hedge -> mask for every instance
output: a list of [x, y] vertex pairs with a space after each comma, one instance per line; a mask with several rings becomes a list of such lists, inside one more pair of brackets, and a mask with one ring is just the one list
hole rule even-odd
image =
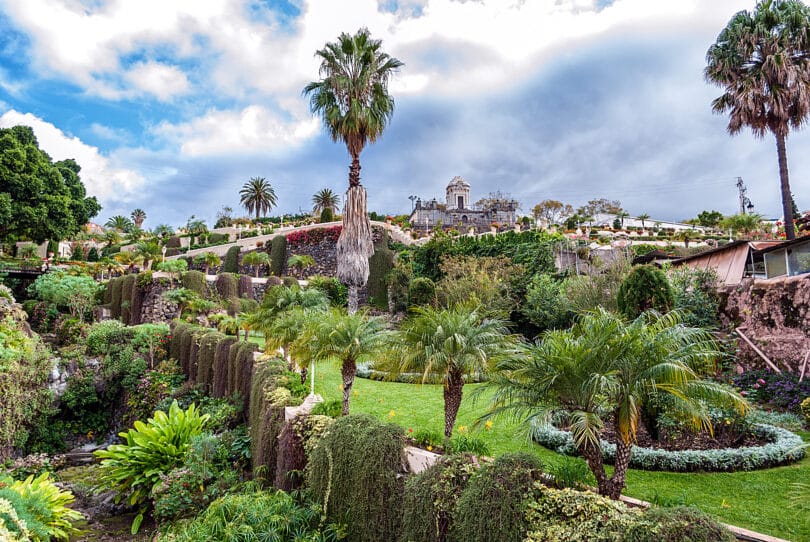
[[213, 375], [215, 360], [219, 342], [227, 337], [219, 332], [209, 332], [202, 337], [199, 341], [199, 346], [197, 366], [197, 372], [195, 380], [198, 385], [202, 385], [209, 394], [214, 379]]
[[247, 275], [239, 275], [238, 282], [238, 297], [243, 298], [254, 299], [253, 285], [252, 278]]
[[[752, 430], [760, 437], [771, 441], [767, 444], [760, 446], [722, 449], [718, 450], [695, 450], [673, 451], [633, 446], [630, 461], [630, 467], [643, 470], [682, 472], [704, 471], [709, 472], [721, 472], [762, 469], [795, 462], [803, 458], [805, 454], [801, 437], [787, 430], [766, 424], [754, 424]], [[537, 423], [532, 430], [533, 439], [539, 444], [558, 453], [576, 456], [577, 452], [570, 432], [560, 430], [548, 424]], [[615, 444], [602, 440], [600, 444], [606, 462], [612, 463], [615, 456]]]
[[382, 309], [387, 310], [388, 306], [388, 298], [387, 277], [394, 266], [394, 252], [388, 248], [388, 236], [387, 231], [384, 231], [382, 238], [374, 247], [374, 253], [369, 259], [369, 275], [367, 283], [370, 304]]
[[237, 274], [229, 272], [224, 272], [217, 275], [215, 283], [216, 289], [221, 299], [239, 298], [239, 278]]
[[301, 488], [304, 482], [303, 476], [308, 462], [307, 456], [312, 450], [320, 437], [333, 421], [332, 417], [321, 415], [300, 415], [285, 424], [278, 438], [278, 450], [274, 486], [279, 489], [289, 492]]
[[271, 259], [270, 266], [270, 275], [281, 276], [283, 273], [286, 265], [287, 255], [287, 238], [281, 235], [277, 235], [270, 240], [270, 255]]
[[219, 341], [216, 347], [214, 362], [212, 370], [212, 394], [214, 398], [220, 398], [227, 395], [228, 366], [231, 347], [238, 341], [233, 337], [223, 336]]
[[175, 360], [180, 364], [181, 358], [181, 345], [183, 333], [187, 331], [190, 326], [188, 323], [179, 321], [172, 322], [171, 339], [169, 349], [169, 357]]
[[122, 286], [124, 277], [117, 277], [109, 281], [108, 286], [111, 292], [110, 297], [110, 301], [111, 317], [114, 319], [119, 319], [121, 314]]
[[178, 361], [184, 374], [188, 376], [190, 373], [190, 366], [191, 346], [194, 341], [194, 326], [188, 325], [185, 327], [180, 329], [180, 337], [179, 356]]
[[402, 428], [396, 425], [384, 423], [367, 414], [343, 416], [334, 422], [313, 449], [307, 469], [307, 486], [329, 520], [336, 522], [347, 522], [347, 539], [357, 542], [377, 542], [381, 540], [391, 540], [395, 533], [401, 532], [402, 519], [404, 434]]
[[202, 271], [190, 270], [182, 274], [181, 281], [183, 287], [195, 292], [204, 298], [207, 297], [208, 291], [205, 275]]
[[136, 284], [137, 276], [134, 274], [128, 274], [123, 277], [121, 289], [121, 308], [120, 319], [125, 324], [129, 324], [131, 316], [131, 309], [133, 293]]
[[223, 260], [222, 271], [229, 273], [239, 273], [239, 255], [242, 248], [236, 245], [229, 248]]

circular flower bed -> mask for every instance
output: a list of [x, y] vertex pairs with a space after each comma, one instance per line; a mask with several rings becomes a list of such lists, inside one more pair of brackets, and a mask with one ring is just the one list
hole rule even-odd
[[[420, 384], [423, 382], [423, 373], [402, 373], [392, 377], [391, 373], [374, 369], [372, 362], [357, 363], [356, 377], [379, 381], [390, 381], [403, 383]], [[486, 375], [482, 373], [475, 375], [465, 375], [464, 379], [466, 383], [477, 383], [487, 381]], [[440, 380], [439, 376], [436, 380]]]
[[[673, 451], [633, 446], [630, 462], [630, 467], [643, 470], [685, 472], [701, 471], [714, 472], [762, 469], [795, 462], [803, 458], [805, 454], [801, 437], [787, 430], [766, 424], [755, 424], [752, 430], [769, 443], [759, 446], [752, 446], [714, 450], [691, 450]], [[532, 431], [533, 439], [540, 445], [562, 454], [578, 455], [570, 432], [558, 429], [549, 424], [535, 423]], [[612, 463], [615, 456], [615, 444], [602, 440], [600, 442], [605, 462]]]

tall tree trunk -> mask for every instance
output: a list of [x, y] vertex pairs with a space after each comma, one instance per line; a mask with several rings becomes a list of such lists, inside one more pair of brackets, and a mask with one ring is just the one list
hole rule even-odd
[[359, 288], [353, 285], [349, 285], [347, 295], [347, 308], [349, 314], [355, 314], [358, 309], [358, 302]]
[[792, 196], [789, 181], [789, 177], [786, 150], [786, 135], [775, 134], [777, 146], [780, 181], [785, 231], [787, 240], [791, 240], [795, 239], [795, 234], [793, 218]]
[[462, 375], [454, 372], [449, 375], [443, 390], [445, 409], [445, 428], [444, 433], [446, 446], [450, 439], [458, 411], [461, 403], [464, 383]]
[[344, 360], [342, 366], [341, 371], [343, 387], [342, 412], [342, 415], [345, 416], [349, 414], [349, 407], [351, 392], [356, 371], [356, 364], [354, 360]]
[[[336, 246], [337, 266], [337, 275], [339, 280], [349, 288], [349, 311], [352, 315], [357, 309], [357, 290], [366, 284], [369, 274], [368, 258], [374, 253], [370, 225], [368, 218], [365, 189], [359, 184], [359, 161], [353, 156], [353, 164], [350, 170], [350, 188], [348, 189], [343, 218], [343, 227]], [[352, 184], [356, 173], [357, 184]]]
[[626, 476], [631, 456], [631, 444], [623, 442], [617, 432], [616, 452], [614, 464], [614, 471], [610, 480], [611, 484], [610, 491], [606, 495], [613, 499], [618, 499], [625, 485]]
[[359, 154], [352, 154], [352, 161], [350, 166], [349, 183], [350, 188], [360, 186], [360, 172], [361, 168], [359, 158]]

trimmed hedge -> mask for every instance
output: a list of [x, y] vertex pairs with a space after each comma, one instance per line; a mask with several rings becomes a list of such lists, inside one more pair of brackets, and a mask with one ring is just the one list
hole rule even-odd
[[277, 235], [270, 240], [270, 255], [271, 259], [270, 268], [270, 275], [282, 276], [286, 265], [287, 257], [287, 240], [285, 236]]
[[237, 274], [229, 272], [224, 272], [217, 275], [215, 283], [216, 289], [221, 299], [239, 298], [239, 278]]
[[212, 372], [212, 396], [215, 398], [220, 398], [227, 395], [228, 373], [228, 368], [229, 358], [231, 347], [238, 341], [233, 337], [225, 336], [219, 340], [216, 348]]
[[191, 346], [194, 341], [194, 332], [195, 328], [191, 325], [187, 325], [187, 327], [180, 329], [180, 337], [179, 356], [178, 361], [182, 370], [185, 375], [190, 375], [190, 370]]
[[229, 273], [239, 273], [239, 255], [241, 251], [241, 246], [236, 245], [229, 248], [223, 260], [222, 268], [222, 272]]
[[182, 274], [181, 281], [183, 287], [195, 292], [203, 298], [208, 297], [208, 289], [204, 272], [193, 270], [189, 270]]
[[214, 378], [213, 374], [217, 350], [219, 342], [227, 337], [219, 332], [209, 332], [202, 337], [199, 341], [199, 346], [197, 368], [197, 372], [195, 380], [198, 385], [203, 385], [205, 390], [210, 393], [211, 388]]
[[188, 323], [176, 320], [172, 322], [171, 335], [171, 339], [169, 347], [169, 357], [175, 360], [180, 364], [181, 356], [181, 345], [183, 333], [187, 331], [190, 326]]
[[367, 283], [368, 294], [370, 303], [378, 308], [387, 310], [388, 306], [388, 291], [386, 278], [394, 267], [394, 252], [388, 248], [388, 232], [384, 231], [382, 238], [374, 247], [374, 253], [369, 259], [369, 275]]
[[321, 415], [299, 415], [284, 425], [278, 439], [278, 450], [274, 486], [279, 489], [289, 492], [301, 488], [304, 482], [303, 476], [308, 462], [306, 457], [316, 444], [318, 439], [333, 421], [332, 417]]
[[239, 275], [238, 282], [238, 297], [243, 298], [254, 299], [254, 295], [252, 278], [247, 275]]
[[392, 539], [401, 529], [402, 519], [404, 434], [402, 428], [396, 425], [384, 423], [367, 414], [343, 416], [333, 423], [314, 448], [307, 469], [307, 484], [316, 500], [331, 521], [347, 523], [347, 539], [357, 542], [375, 542]]
[[109, 281], [109, 288], [111, 292], [110, 302], [111, 316], [114, 319], [120, 319], [121, 313], [122, 287], [124, 277], [117, 277]]
[[[766, 424], [753, 424], [753, 431], [759, 436], [772, 441], [762, 446], [752, 447], [731, 448], [716, 450], [695, 450], [673, 451], [633, 446], [630, 461], [630, 467], [643, 470], [682, 472], [704, 471], [709, 472], [724, 472], [762, 469], [795, 462], [805, 457], [805, 450], [801, 448], [803, 442], [801, 437], [787, 430]], [[560, 430], [548, 424], [535, 424], [532, 433], [533, 439], [539, 444], [558, 453], [575, 456], [577, 452], [570, 432]], [[612, 463], [615, 456], [615, 444], [602, 440], [600, 444], [606, 462]]]
[[133, 274], [128, 274], [123, 277], [121, 289], [121, 308], [120, 319], [125, 324], [130, 324], [131, 310], [133, 293], [136, 283], [137, 275]]

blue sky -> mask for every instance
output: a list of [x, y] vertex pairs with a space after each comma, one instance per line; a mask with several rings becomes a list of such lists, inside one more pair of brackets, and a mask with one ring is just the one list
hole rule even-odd
[[[367, 26], [405, 66], [390, 86], [397, 103], [394, 119], [381, 141], [366, 148], [361, 158], [370, 209], [393, 214], [410, 211], [408, 196], [441, 197], [448, 181], [457, 174], [471, 182], [474, 200], [499, 189], [520, 199], [524, 213], [543, 198], [579, 205], [596, 196], [620, 200], [631, 214], [647, 213], [659, 219], [684, 219], [710, 207], [729, 214], [736, 210], [735, 178], [742, 175], [758, 212], [777, 217], [780, 207], [775, 146], [772, 138], [757, 140], [748, 132], [732, 138], [725, 133], [726, 118], [711, 114], [710, 103], [720, 90], [704, 83], [702, 75], [706, 50], [735, 11], [754, 8], [754, 0], [268, 0], [0, 0], [0, 126], [33, 125], [42, 146], [56, 159], [73, 157], [81, 164], [83, 181], [105, 207], [96, 221], [140, 207], [148, 213], [146, 226], [183, 224], [192, 213], [211, 222], [225, 204], [238, 209], [238, 188], [253, 175], [269, 178], [279, 197], [279, 214], [309, 208], [312, 194], [325, 186], [342, 194], [346, 185], [348, 158], [342, 145], [333, 143], [309, 112], [300, 89], [318, 75], [314, 52], [339, 34]], [[792, 189], [801, 208], [810, 208], [810, 137], [806, 130], [792, 134], [788, 142]]]

